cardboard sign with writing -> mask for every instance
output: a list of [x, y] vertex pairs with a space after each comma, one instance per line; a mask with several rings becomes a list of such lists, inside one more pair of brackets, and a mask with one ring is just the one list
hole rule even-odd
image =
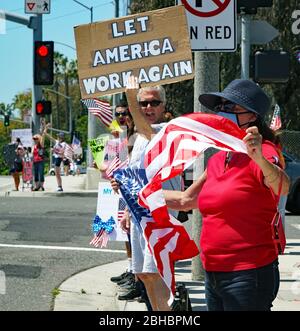
[[123, 92], [125, 88], [128, 77], [133, 74], [137, 76], [142, 86], [151, 86], [159, 84], [166, 84], [188, 79], [192, 79], [194, 75], [190, 41], [184, 7], [180, 6], [166, 8], [132, 15], [103, 22], [81, 25], [74, 28], [77, 50], [79, 79], [82, 98], [88, 98]]

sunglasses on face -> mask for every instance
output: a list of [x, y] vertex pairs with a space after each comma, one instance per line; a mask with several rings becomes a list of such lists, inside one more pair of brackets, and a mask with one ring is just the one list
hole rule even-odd
[[163, 102], [159, 100], [152, 100], [150, 101], [140, 101], [139, 104], [141, 107], [147, 107], [148, 105], [149, 103], [151, 107], [156, 107], [158, 106]]
[[222, 111], [229, 112], [233, 112], [234, 108], [235, 108], [236, 104], [229, 101], [226, 101], [221, 103], [214, 107], [215, 111], [219, 112]]
[[116, 112], [115, 115], [116, 117], [125, 116], [127, 115], [127, 112]]

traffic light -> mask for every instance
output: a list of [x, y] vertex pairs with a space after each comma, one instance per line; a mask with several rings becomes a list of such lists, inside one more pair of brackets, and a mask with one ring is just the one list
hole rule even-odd
[[6, 127], [10, 125], [10, 116], [8, 115], [4, 115], [4, 126]]
[[36, 103], [36, 114], [39, 115], [43, 116], [46, 115], [50, 115], [52, 111], [52, 106], [51, 101], [48, 101], [42, 100], [37, 102]]
[[289, 78], [289, 55], [287, 52], [280, 50], [266, 50], [264, 51], [259, 51], [255, 52], [254, 57], [254, 81], [260, 83], [286, 83]]
[[34, 46], [34, 85], [52, 85], [54, 77], [53, 71], [54, 53], [54, 45], [53, 41], [35, 41]]

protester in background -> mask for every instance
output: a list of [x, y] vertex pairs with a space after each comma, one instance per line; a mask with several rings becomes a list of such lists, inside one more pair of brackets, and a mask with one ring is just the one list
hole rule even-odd
[[201, 258], [205, 272], [205, 291], [208, 310], [215, 311], [243, 311], [254, 310], [269, 311], [278, 292], [279, 284], [278, 257], [272, 237], [271, 222], [275, 214], [277, 206], [271, 191], [276, 195], [279, 191], [280, 182], [282, 181], [282, 195], [287, 195], [289, 188], [289, 180], [278, 161], [278, 153], [274, 144], [274, 135], [263, 120], [270, 106], [270, 101], [268, 97], [260, 87], [252, 81], [238, 79], [233, 81], [221, 92], [207, 93], [199, 96], [200, 103], [221, 116], [229, 119], [236, 123], [246, 134], [243, 140], [247, 149], [247, 154], [242, 153], [221, 151], [213, 155], [209, 160], [206, 169], [199, 179], [184, 192], [164, 191], [167, 204], [170, 208], [190, 210], [198, 207], [203, 217], [200, 242]]
[[[127, 103], [124, 100], [115, 106], [115, 117], [117, 122], [122, 129], [122, 130], [126, 130], [126, 134], [123, 138], [127, 139], [124, 145], [124, 140], [122, 140], [122, 135], [117, 131], [112, 132], [114, 139], [110, 139], [110, 143], [115, 140], [115, 151], [108, 150], [109, 143], [105, 146], [104, 157], [104, 161], [99, 168], [103, 179], [108, 179], [106, 172], [111, 162], [114, 158], [116, 156], [120, 158], [125, 158], [130, 155], [134, 141], [133, 139], [134, 131], [134, 124], [131, 116], [129, 112]], [[126, 290], [125, 297], [128, 296], [132, 298], [141, 296], [141, 288], [137, 284], [134, 276], [132, 272], [132, 260], [131, 243], [129, 231], [129, 216], [128, 211], [126, 211], [123, 218], [120, 222], [121, 227], [128, 235], [128, 241], [125, 241], [125, 245], [128, 261], [128, 266], [126, 271], [119, 275], [111, 277], [111, 281], [117, 283], [122, 289]], [[121, 294], [118, 298], [122, 300], [123, 295]], [[94, 161], [94, 167], [96, 167], [96, 163]], [[124, 149], [126, 149], [126, 154], [124, 150]]]
[[55, 167], [55, 172], [57, 183], [58, 188], [57, 189], [58, 193], [63, 191], [62, 185], [61, 170], [61, 164], [63, 160], [66, 147], [65, 136], [64, 138], [64, 133], [60, 132], [57, 136], [57, 139], [55, 139], [50, 135], [47, 132], [48, 127], [49, 129], [49, 125], [45, 126], [44, 134], [51, 140], [55, 142], [55, 144], [52, 150], [53, 152], [54, 161]]
[[121, 101], [121, 102], [116, 105], [115, 110], [115, 117], [117, 121], [120, 126], [126, 126], [126, 118], [129, 112], [128, 111], [128, 106], [126, 101], [124, 100]]
[[63, 159], [63, 163], [64, 171], [65, 176], [68, 176], [70, 172], [70, 160], [68, 158], [64, 157]]
[[44, 159], [45, 155], [44, 144], [44, 136], [39, 134], [35, 134], [33, 137], [34, 146], [33, 147], [33, 160], [34, 178], [35, 186], [33, 190], [33, 191], [37, 191], [40, 190], [44, 191], [44, 180], [45, 182], [44, 175]]
[[23, 146], [23, 145], [20, 138], [18, 136], [15, 141], [15, 142], [18, 148], [18, 146]]
[[20, 174], [22, 174], [23, 167], [22, 163], [22, 159], [24, 155], [24, 149], [22, 145], [20, 144], [19, 144], [16, 149], [15, 152], [16, 154], [14, 160], [13, 167], [10, 171], [10, 173], [14, 179], [15, 191], [19, 191], [20, 179]]
[[79, 176], [81, 172], [82, 159], [82, 155], [78, 155], [80, 154], [76, 155], [75, 154], [74, 163], [74, 170], [73, 175], [77, 174], [77, 176]]

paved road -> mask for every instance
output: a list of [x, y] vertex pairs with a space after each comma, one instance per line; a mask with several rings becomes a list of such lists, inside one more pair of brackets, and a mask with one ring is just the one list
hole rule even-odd
[[[123, 243], [111, 243], [106, 250], [96, 249], [89, 245], [91, 234], [91, 221], [96, 210], [96, 198], [74, 197], [52, 198], [0, 198], [0, 283], [0, 311], [24, 310], [29, 311], [46, 311], [51, 309], [53, 298], [53, 290], [58, 287], [65, 279], [78, 272], [94, 266], [105, 264], [125, 258]], [[5, 275], [5, 294], [3, 294], [3, 275]]]

